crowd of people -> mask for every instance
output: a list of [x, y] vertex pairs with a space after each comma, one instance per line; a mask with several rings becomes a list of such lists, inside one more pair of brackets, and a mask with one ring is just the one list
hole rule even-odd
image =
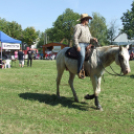
[[24, 63], [26, 59], [27, 60], [27, 64], [26, 62], [27, 66], [33, 67], [32, 66], [32, 60], [35, 59], [33, 60], [39, 59], [43, 59], [43, 53], [39, 53], [34, 51], [30, 48], [28, 49], [30, 50], [24, 51], [22, 49], [14, 51], [3, 51], [2, 56], [2, 60], [0, 57], [0, 68], [8, 68], [6, 67], [10, 68], [11, 61], [14, 61], [19, 60], [19, 67], [24, 67]]
[[49, 50], [45, 51], [46, 55], [45, 53], [45, 60], [54, 60], [56, 58], [56, 54], [51, 51], [47, 51]]

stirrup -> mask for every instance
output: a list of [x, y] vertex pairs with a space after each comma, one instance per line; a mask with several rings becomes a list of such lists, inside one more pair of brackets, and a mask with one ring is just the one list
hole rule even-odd
[[85, 77], [85, 73], [84, 69], [81, 69], [79, 73], [78, 72], [78, 76], [80, 79], [84, 79]]

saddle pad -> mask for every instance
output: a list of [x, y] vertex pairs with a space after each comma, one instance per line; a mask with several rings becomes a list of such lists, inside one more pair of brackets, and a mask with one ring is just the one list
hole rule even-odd
[[70, 48], [66, 51], [65, 56], [69, 57], [67, 58], [78, 59], [78, 53], [75, 47], [72, 47]]
[[[65, 54], [66, 57], [74, 59], [78, 59], [78, 57], [79, 53], [77, 51], [75, 47], [72, 47], [68, 49]], [[91, 49], [94, 48], [92, 45], [88, 45], [90, 46], [87, 46], [85, 56], [85, 61], [88, 61], [90, 56], [91, 56]]]

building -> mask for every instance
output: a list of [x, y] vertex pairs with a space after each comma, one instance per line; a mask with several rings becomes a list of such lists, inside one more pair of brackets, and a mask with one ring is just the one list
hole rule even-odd
[[116, 37], [114, 38], [112, 44], [115, 45], [124, 45], [122, 46], [126, 45], [130, 45], [129, 49], [129, 53], [131, 53], [133, 51], [134, 53], [134, 38], [130, 40], [129, 38], [128, 40], [128, 35], [126, 33], [122, 33], [120, 34]]
[[67, 47], [69, 46], [61, 43], [50, 43], [46, 44], [42, 46], [43, 50], [43, 54], [45, 58], [48, 53], [52, 55], [55, 55], [56, 56], [59, 51], [65, 47]]
[[134, 47], [134, 39], [130, 40], [129, 38], [128, 40], [128, 37], [126, 33], [122, 33], [120, 34], [114, 38], [112, 44], [115, 45], [133, 45]]

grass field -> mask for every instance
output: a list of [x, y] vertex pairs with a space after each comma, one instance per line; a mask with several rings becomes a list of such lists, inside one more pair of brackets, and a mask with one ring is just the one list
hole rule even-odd
[[[56, 68], [55, 61], [37, 60], [39, 61], [33, 61], [33, 67], [24, 66], [24, 68], [19, 68], [18, 63], [9, 69], [4, 69], [0, 70], [0, 134], [134, 134], [134, 61], [130, 61], [131, 71], [129, 75], [124, 77], [114, 76], [105, 73], [104, 77], [105, 81], [102, 80], [101, 92], [99, 96], [99, 101], [102, 106], [104, 111], [102, 112], [95, 109], [94, 100], [84, 100], [84, 97], [87, 93], [92, 94], [93, 92], [91, 82], [89, 78], [81, 80], [76, 76], [74, 83], [75, 88], [80, 102], [78, 103], [74, 102], [72, 93], [70, 88], [68, 84], [68, 77], [69, 75], [67, 71], [65, 71], [62, 78], [61, 83], [60, 89], [61, 99], [58, 99], [55, 94], [56, 92]], [[117, 65], [113, 64], [112, 66], [116, 72], [121, 72]], [[110, 68], [106, 69], [111, 72]]]

